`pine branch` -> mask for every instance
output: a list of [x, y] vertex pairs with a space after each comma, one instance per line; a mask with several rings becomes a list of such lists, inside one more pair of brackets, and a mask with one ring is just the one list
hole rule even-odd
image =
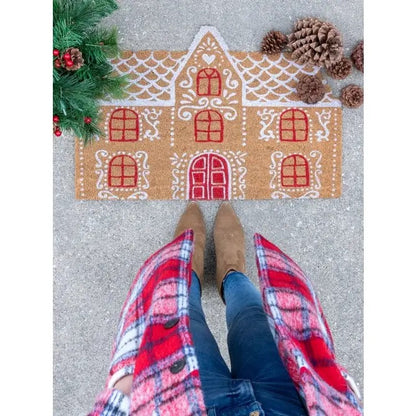
[[82, 43], [83, 39], [82, 35], [71, 30], [65, 21], [59, 20], [54, 25], [53, 30], [54, 48], [60, 50], [64, 50], [71, 46], [76, 46]]
[[69, 27], [71, 31], [84, 35], [90, 31], [105, 17], [109, 15], [118, 8], [117, 3], [113, 0], [54, 0], [54, 21], [60, 19]]
[[84, 45], [89, 48], [94, 48], [94, 51], [98, 53], [99, 50], [104, 53], [108, 57], [115, 57], [120, 51], [117, 41], [117, 29], [115, 28], [107, 29], [109, 28], [98, 28], [95, 32], [91, 34], [89, 41], [90, 43]]
[[[103, 18], [111, 14], [118, 7], [115, 0], [53, 0], [53, 47], [59, 51], [59, 55], [54, 57], [53, 79], [54, 83], [53, 94], [53, 112], [59, 119], [58, 126], [60, 130], [71, 130], [86, 143], [90, 142], [94, 136], [103, 134], [98, 128], [100, 121], [100, 113], [98, 99], [106, 97], [121, 97], [126, 83], [126, 77], [116, 76], [108, 59], [117, 55], [119, 51], [116, 28], [102, 28], [97, 26]], [[75, 61], [71, 69], [64, 57], [66, 50]]]

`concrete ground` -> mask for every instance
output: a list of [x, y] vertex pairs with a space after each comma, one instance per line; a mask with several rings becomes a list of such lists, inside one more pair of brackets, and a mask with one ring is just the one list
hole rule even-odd
[[[105, 380], [119, 312], [130, 284], [142, 262], [154, 251], [170, 240], [177, 220], [186, 205], [184, 201], [148, 201], [120, 202], [75, 200], [74, 177], [74, 139], [68, 136], [54, 139], [54, 148], [54, 416], [86, 415]], [[341, 198], [329, 200], [290, 200], [236, 201], [234, 206], [245, 228], [249, 277], [257, 284], [252, 235], [258, 231], [278, 245], [297, 262], [310, 277], [317, 291], [333, 333], [338, 358], [363, 389], [363, 115], [362, 109], [354, 110], [343, 109], [343, 193]], [[342, 32], [347, 55], [363, 36], [362, 2], [358, 0], [339, 3], [329, 0], [310, 1], [232, 0], [157, 0], [122, 0], [119, 10], [104, 22], [119, 27], [121, 47], [127, 49], [187, 49], [201, 25], [216, 25], [231, 50], [257, 50], [264, 34], [273, 28], [289, 33], [298, 18], [312, 16], [333, 22]], [[208, 322], [224, 356], [228, 362], [224, 308], [216, 292], [213, 277], [213, 242], [210, 234], [207, 247], [206, 280], [203, 302]], [[212, 229], [218, 202], [201, 203], [208, 229]], [[362, 74], [356, 71], [347, 80], [333, 83], [335, 93], [349, 83], [363, 84]]]

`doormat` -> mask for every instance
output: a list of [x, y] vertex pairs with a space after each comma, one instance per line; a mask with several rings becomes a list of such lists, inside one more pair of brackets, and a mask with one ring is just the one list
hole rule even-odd
[[296, 96], [296, 85], [300, 75], [319, 75], [320, 67], [296, 64], [287, 52], [272, 56], [256, 52], [230, 51], [218, 31], [212, 27], [202, 27], [188, 51], [125, 51], [112, 63], [117, 73], [130, 76], [125, 99], [101, 102], [103, 136], [84, 146], [81, 140], [76, 140], [76, 195], [77, 199], [140, 200], [148, 199], [155, 200], [178, 199], [185, 200], [310, 198], [335, 198], [341, 195], [342, 110], [340, 101], [334, 97], [327, 83], [325, 98], [316, 104], [305, 104]]

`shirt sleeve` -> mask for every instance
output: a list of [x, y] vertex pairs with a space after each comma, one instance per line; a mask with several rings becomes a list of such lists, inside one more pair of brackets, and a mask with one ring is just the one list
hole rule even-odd
[[129, 396], [124, 394], [121, 391], [111, 388], [104, 390], [97, 396], [93, 410], [87, 416], [128, 416], [129, 414], [130, 400]]

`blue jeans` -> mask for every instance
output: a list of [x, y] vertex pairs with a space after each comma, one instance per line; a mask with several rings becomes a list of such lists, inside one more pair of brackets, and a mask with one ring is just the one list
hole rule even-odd
[[221, 355], [217, 344], [207, 325], [202, 308], [200, 294], [200, 284], [197, 275], [193, 272], [189, 298], [190, 318], [190, 327], [193, 338], [199, 365], [202, 388], [209, 416], [246, 416], [252, 415], [281, 416], [306, 416], [307, 413], [291, 379], [283, 364], [275, 344], [263, 307], [260, 293], [247, 276], [239, 272], [230, 272], [223, 283], [228, 333], [227, 341], [231, 362], [231, 372], [227, 366]]

